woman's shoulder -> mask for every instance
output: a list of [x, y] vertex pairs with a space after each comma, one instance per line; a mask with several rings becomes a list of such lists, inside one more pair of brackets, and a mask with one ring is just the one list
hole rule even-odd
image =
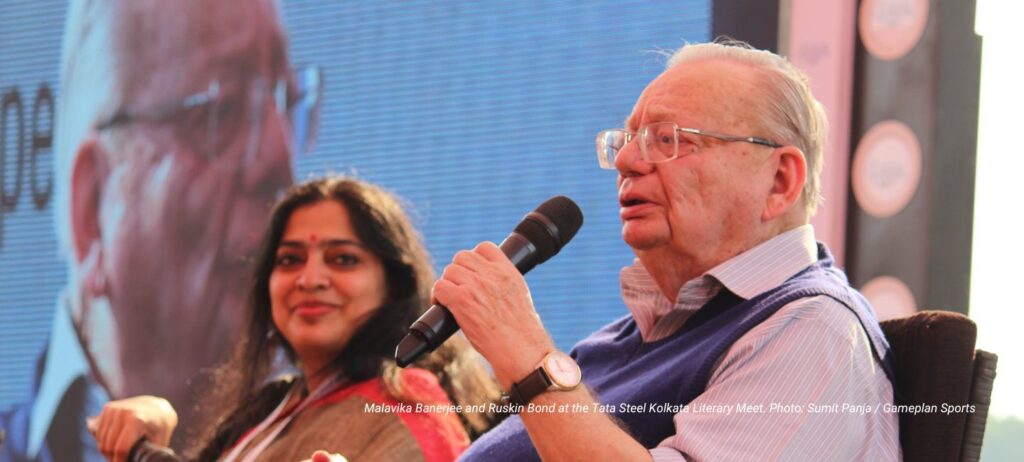
[[[390, 378], [378, 377], [345, 386], [329, 394], [317, 403], [318, 409], [310, 409], [309, 418], [334, 422], [345, 421], [346, 425], [336, 426], [336, 431], [342, 431], [346, 435], [330, 435], [336, 437], [342, 436], [351, 443], [362, 440], [358, 445], [360, 454], [404, 451], [405, 444], [395, 441], [396, 437], [413, 445], [426, 461], [452, 461], [469, 445], [469, 438], [458, 417], [458, 410], [451, 404], [436, 377], [427, 370], [410, 368], [398, 371], [395, 376]], [[369, 439], [359, 439], [358, 434], [379, 435]], [[386, 441], [379, 436], [391, 435]], [[398, 432], [396, 425], [404, 429]]]
[[354, 396], [359, 396], [370, 401], [381, 404], [413, 404], [417, 403], [426, 404], [450, 404], [448, 397], [435, 375], [425, 369], [415, 368], [408, 368], [395, 371], [392, 376], [383, 377], [379, 376], [363, 381], [343, 386], [325, 396], [320, 403], [325, 404], [338, 402]]
[[416, 368], [407, 368], [398, 370], [396, 379], [397, 389], [394, 399], [406, 405], [406, 413], [401, 415], [403, 422], [416, 438], [427, 461], [442, 461], [453, 460], [469, 446], [470, 439], [458, 415], [463, 411], [451, 402], [435, 375], [428, 370]]
[[398, 400], [406, 402], [414, 402], [428, 404], [451, 404], [448, 396], [434, 374], [427, 370], [419, 368], [405, 368], [398, 371], [397, 378], [394, 382], [398, 389], [391, 392]]

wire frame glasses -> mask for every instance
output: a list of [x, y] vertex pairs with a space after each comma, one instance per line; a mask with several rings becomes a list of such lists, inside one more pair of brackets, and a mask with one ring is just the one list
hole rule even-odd
[[[288, 121], [291, 146], [295, 153], [304, 154], [311, 151], [317, 132], [322, 101], [322, 73], [316, 65], [290, 70], [286, 76], [271, 81], [262, 76], [240, 79], [216, 79], [209, 82], [203, 90], [177, 99], [170, 100], [141, 109], [121, 108], [110, 117], [97, 124], [96, 129], [102, 131], [137, 123], [164, 124], [173, 126], [179, 140], [210, 163], [217, 165], [237, 166], [239, 160], [246, 162], [254, 160], [259, 154], [261, 136], [269, 104], [279, 116]], [[246, 136], [241, 160], [228, 153], [237, 152], [230, 148], [240, 135]]]
[[679, 158], [681, 143], [688, 152], [696, 152], [697, 146], [694, 139], [687, 137], [704, 136], [727, 142], [744, 142], [776, 148], [783, 146], [761, 137], [728, 135], [692, 128], [680, 127], [672, 122], [661, 122], [645, 125], [636, 133], [622, 129], [611, 129], [598, 132], [596, 139], [596, 149], [599, 165], [604, 169], [615, 169], [615, 158], [621, 150], [636, 137], [639, 141], [639, 146], [642, 158], [648, 163], [660, 163]]

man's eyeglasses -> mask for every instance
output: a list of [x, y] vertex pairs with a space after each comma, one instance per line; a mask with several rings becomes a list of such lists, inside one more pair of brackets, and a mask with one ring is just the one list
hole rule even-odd
[[322, 74], [318, 67], [311, 66], [289, 71], [288, 75], [271, 82], [260, 75], [249, 79], [210, 81], [204, 90], [186, 96], [180, 99], [168, 101], [143, 109], [122, 108], [96, 126], [97, 130], [102, 131], [140, 122], [162, 124], [173, 124], [180, 134], [179, 138], [209, 162], [223, 162], [224, 154], [240, 133], [248, 133], [243, 161], [251, 161], [259, 149], [260, 137], [268, 101], [279, 115], [290, 122], [292, 147], [296, 153], [303, 154], [311, 151], [316, 135], [322, 98]]
[[747, 137], [722, 134], [704, 131], [699, 129], [681, 127], [671, 122], [660, 122], [650, 124], [640, 128], [638, 132], [630, 132], [624, 129], [612, 129], [599, 132], [596, 138], [596, 147], [599, 164], [603, 169], [615, 169], [615, 159], [621, 149], [635, 137], [639, 139], [639, 145], [642, 158], [648, 163], [662, 163], [678, 158], [681, 138], [684, 144], [696, 147], [695, 141], [686, 137], [699, 136], [705, 136], [728, 142], [746, 142], [776, 148], [783, 146], [766, 139], [752, 136]]

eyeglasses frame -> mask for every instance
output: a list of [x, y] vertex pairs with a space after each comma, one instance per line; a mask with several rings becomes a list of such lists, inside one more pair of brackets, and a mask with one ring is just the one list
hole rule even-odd
[[[655, 122], [644, 126], [634, 133], [623, 129], [610, 129], [599, 132], [596, 138], [596, 150], [600, 167], [604, 169], [615, 170], [614, 159], [608, 159], [603, 151], [607, 150], [607, 146], [602, 146], [606, 133], [620, 132], [624, 134], [625, 141], [623, 147], [635, 138], [645, 138], [648, 129], [653, 126], [665, 124], [673, 125], [676, 133], [687, 133], [700, 136], [706, 136], [726, 142], [743, 142], [775, 148], [784, 146], [761, 137], [729, 135], [695, 128], [680, 127], [673, 122]], [[678, 135], [675, 140], [675, 149], [672, 156], [661, 160], [651, 160], [646, 148], [642, 143], [640, 147], [643, 160], [649, 163], [664, 163], [679, 158], [678, 145]]]

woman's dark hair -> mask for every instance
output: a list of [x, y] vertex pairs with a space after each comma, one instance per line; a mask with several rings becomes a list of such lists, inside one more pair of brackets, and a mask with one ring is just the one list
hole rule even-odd
[[[291, 216], [295, 210], [327, 200], [337, 201], [345, 206], [357, 236], [366, 248], [380, 259], [384, 269], [387, 292], [384, 303], [356, 330], [333, 364], [339, 376], [351, 384], [382, 376], [390, 392], [399, 400], [404, 399], [393, 358], [396, 344], [404, 337], [409, 325], [424, 311], [430, 300], [430, 290], [434, 277], [429, 256], [418, 234], [396, 197], [375, 185], [349, 177], [334, 177], [308, 181], [292, 187], [275, 206], [256, 263], [246, 330], [232, 360], [215, 371], [212, 385], [215, 391], [200, 413], [207, 416], [209, 429], [197, 439], [200, 460], [216, 459], [247, 430], [259, 423], [284, 396], [289, 385], [269, 377], [282, 350], [294, 365], [297, 359], [294, 351], [272, 322], [269, 283], [275, 264], [277, 250]], [[453, 340], [417, 364], [435, 374], [453, 402], [463, 406], [493, 402], [501, 392], [479, 362], [479, 357], [461, 337]], [[486, 413], [461, 414], [470, 435], [479, 435], [493, 424], [494, 416]]]

